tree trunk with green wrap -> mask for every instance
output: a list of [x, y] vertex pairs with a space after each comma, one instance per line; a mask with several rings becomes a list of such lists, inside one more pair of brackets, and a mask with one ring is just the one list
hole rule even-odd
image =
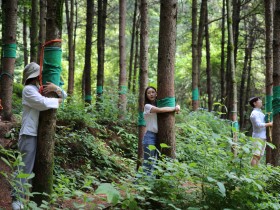
[[137, 171], [140, 166], [142, 162], [143, 156], [143, 138], [146, 130], [145, 126], [145, 122], [143, 113], [144, 109], [145, 93], [145, 88], [147, 87], [148, 83], [148, 4], [147, 0], [141, 0], [140, 5], [141, 22], [140, 43], [140, 59], [139, 64], [140, 62], [139, 79], [139, 88], [138, 109], [139, 113], [138, 114], [138, 144]]
[[199, 108], [199, 94], [198, 83], [199, 79], [198, 66], [198, 59], [197, 32], [198, 31], [197, 26], [197, 0], [192, 0], [192, 110], [195, 111]]
[[[56, 109], [51, 109], [46, 111], [42, 111], [40, 114], [38, 131], [37, 150], [34, 169], [35, 177], [33, 181], [33, 192], [46, 193], [51, 195], [53, 190], [53, 178], [54, 156], [54, 142], [56, 122]], [[43, 78], [43, 83], [47, 81], [52, 82], [58, 86], [57, 82], [59, 83], [61, 67], [61, 42], [56, 42], [48, 45], [44, 53]], [[47, 0], [46, 37], [46, 42], [53, 40], [61, 38], [62, 24], [62, 18], [63, 0]], [[43, 200], [49, 201], [50, 198], [41, 194], [34, 196], [33, 200], [39, 205], [41, 204]], [[47, 97], [54, 97], [57, 95], [55, 93], [51, 93], [56, 95], [47, 94]]]
[[[266, 35], [265, 46], [266, 76], [266, 95], [265, 106], [267, 117], [268, 120], [270, 116], [272, 121], [272, 110], [273, 82], [273, 76], [272, 78], [273, 72], [273, 41], [273, 5], [272, 0], [264, 0], [265, 8], [265, 19]], [[272, 150], [270, 147], [266, 147], [266, 163], [271, 163], [271, 160]], [[271, 138], [272, 134], [271, 127], [267, 129], [267, 134], [266, 132], [267, 141], [272, 142]]]
[[[175, 106], [174, 78], [175, 64], [176, 38], [176, 30], [177, 6], [177, 0], [161, 0], [160, 15], [159, 47], [158, 52], [158, 87], [157, 96], [158, 100], [157, 103], [158, 107]], [[175, 119], [174, 112], [164, 113], [158, 114], [158, 142], [167, 144], [171, 148], [166, 148], [162, 150], [162, 153], [172, 158], [175, 158], [176, 143], [175, 140]]]
[[97, 104], [96, 108], [100, 111], [102, 100], [103, 89], [104, 83], [104, 72], [105, 52], [105, 36], [106, 36], [105, 32], [106, 28], [107, 8], [107, 0], [98, 0], [98, 15], [97, 34], [97, 43], [98, 63], [97, 75], [96, 100]]
[[126, 93], [127, 95], [127, 90], [126, 69], [126, 44], [125, 35], [126, 15], [126, 0], [119, 0], [119, 57], [120, 55], [119, 64], [120, 69], [119, 78], [119, 100], [118, 104], [119, 112], [118, 118], [122, 120], [124, 119], [126, 114], [127, 98]]
[[83, 77], [84, 75], [85, 89], [85, 99], [84, 99], [86, 103], [91, 104], [92, 100], [91, 85], [91, 70], [92, 72], [91, 65], [92, 45], [92, 40], [93, 26], [94, 6], [94, 1], [92, 0], [87, 0], [87, 14], [86, 33], [86, 38], [85, 55], [85, 59], [84, 72]]
[[12, 117], [12, 99], [13, 87], [14, 73], [16, 53], [16, 47], [17, 49], [16, 40], [17, 16], [17, 0], [2, 0], [2, 39], [3, 43], [2, 50], [2, 68], [0, 74], [0, 88], [1, 92], [0, 97], [2, 100], [3, 111], [2, 112], [2, 120], [11, 121]]
[[274, 25], [273, 32], [273, 98], [272, 102], [273, 114], [273, 125], [272, 138], [272, 142], [276, 147], [276, 148], [272, 150], [272, 163], [275, 167], [280, 165], [280, 67], [279, 69], [280, 63], [280, 1], [276, 1], [273, 22], [273, 27]]

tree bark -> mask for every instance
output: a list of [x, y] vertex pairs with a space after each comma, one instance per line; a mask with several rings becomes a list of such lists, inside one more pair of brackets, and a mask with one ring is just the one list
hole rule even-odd
[[246, 87], [245, 89], [248, 73], [248, 66], [249, 60], [252, 55], [253, 48], [255, 41], [255, 36], [254, 34], [256, 33], [254, 29], [256, 27], [254, 24], [256, 21], [256, 16], [254, 16], [252, 21], [248, 23], [250, 24], [249, 28], [245, 27], [247, 32], [248, 31], [250, 32], [246, 35], [245, 40], [246, 45], [245, 52], [243, 68], [241, 77], [241, 81], [239, 95], [239, 106], [240, 124], [240, 128], [241, 130], [244, 128], [245, 120], [245, 106], [247, 102], [245, 98], [245, 93]]
[[[231, 98], [233, 99], [232, 104], [232, 110], [230, 114], [230, 120], [232, 121], [233, 125], [233, 141], [235, 144], [238, 140], [238, 128], [235, 126], [238, 126], [237, 115], [237, 85], [235, 75], [235, 71], [234, 54], [233, 35], [232, 25], [231, 6], [231, 0], [227, 0], [227, 18], [228, 30], [229, 48], [228, 46], [229, 52], [228, 50], [229, 58], [231, 60], [229, 60], [231, 76], [232, 86], [232, 96]], [[237, 152], [234, 145], [233, 148], [234, 155], [237, 155]]]
[[39, 30], [38, 47], [38, 52], [37, 61], [38, 65], [40, 63], [40, 59], [41, 49], [42, 45], [45, 43], [46, 35], [46, 20], [47, 4], [46, 0], [40, 0], [40, 21]]
[[[248, 102], [250, 97], [252, 96], [250, 96], [251, 84], [251, 75], [252, 77], [251, 72], [252, 58], [252, 54], [249, 58], [248, 67], [248, 71], [247, 75], [248, 73], [247, 81], [246, 94], [245, 101], [247, 101]], [[245, 111], [247, 114], [248, 110], [248, 106], [245, 106]], [[249, 122], [250, 119], [247, 119], [245, 120]], [[246, 121], [245, 124], [247, 123]]]
[[94, 7], [94, 1], [92, 0], [87, 0], [87, 14], [86, 33], [86, 38], [85, 57], [84, 75], [85, 81], [85, 102], [89, 104], [91, 104], [92, 99], [91, 98], [92, 94], [91, 93], [91, 65], [92, 45], [92, 41], [93, 27]]
[[[24, 6], [23, 11], [24, 9], [23, 14], [24, 12], [23, 17], [24, 15], [23, 20], [23, 43], [24, 51], [23, 49], [24, 53], [24, 65], [25, 67], [28, 63], [28, 56], [27, 41], [27, 22], [28, 16], [27, 12], [28, 14], [27, 8], [28, 7]], [[25, 81], [22, 81], [22, 85], [24, 82]]]
[[145, 93], [145, 88], [147, 87], [148, 83], [148, 1], [146, 0], [141, 0], [140, 7], [140, 18], [141, 23], [140, 28], [140, 57], [139, 64], [140, 68], [139, 73], [139, 89], [138, 110], [139, 114], [138, 119], [139, 117], [138, 124], [138, 144], [137, 171], [143, 160], [143, 147], [142, 143], [145, 132], [146, 129], [144, 124], [142, 123], [141, 122], [141, 114], [139, 113], [143, 113], [144, 109]]
[[[56, 122], [56, 109], [51, 109], [49, 110], [40, 112], [37, 142], [37, 149], [34, 170], [35, 176], [33, 182], [33, 192], [46, 193], [51, 196], [53, 189], [53, 184], [54, 150], [54, 142]], [[49, 41], [61, 38], [63, 10], [63, 0], [47, 0], [46, 31], [46, 41]], [[43, 200], [49, 201], [51, 198], [42, 194], [34, 195], [34, 200], [39, 206]], [[57, 42], [47, 45], [50, 46], [61, 47], [61, 42]], [[49, 96], [54, 97], [57, 95], [53, 93], [46, 95]]]
[[273, 126], [272, 137], [272, 141], [276, 148], [272, 150], [272, 163], [275, 167], [280, 165], [280, 115], [275, 108], [279, 108], [279, 93], [276, 91], [278, 87], [279, 89], [280, 83], [280, 68], [279, 70], [280, 62], [280, 1], [276, 1], [275, 4], [275, 8], [273, 22], [273, 104]]
[[199, 107], [199, 90], [198, 83], [199, 79], [198, 66], [198, 52], [197, 47], [198, 49], [197, 42], [197, 9], [197, 0], [192, 0], [192, 107], [193, 111], [196, 111]]
[[134, 65], [133, 75], [132, 84], [132, 91], [134, 95], [136, 91], [137, 72], [138, 66], [138, 61], [139, 63], [138, 59], [139, 43], [139, 27], [140, 23], [138, 18], [136, 26], [136, 32], [135, 37], [136, 39], [135, 48]]
[[[266, 70], [266, 94], [267, 98], [265, 103], [266, 113], [270, 113], [269, 115], [273, 116], [272, 115], [272, 103], [269, 99], [273, 94], [273, 64], [273, 3], [272, 5], [273, 0], [264, 0], [265, 8], [265, 16], [266, 36], [265, 52]], [[266, 163], [272, 163], [271, 157], [272, 153], [272, 151], [270, 147], [266, 147]], [[271, 128], [267, 128], [267, 141], [272, 142], [271, 135]]]
[[69, 6], [69, 0], [65, 0], [65, 4], [66, 8], [65, 13], [66, 11], [66, 18], [68, 37], [68, 63], [69, 61], [68, 68], [68, 91], [67, 91], [70, 96], [73, 94], [74, 90], [74, 78], [75, 64], [75, 60], [74, 41], [74, 0], [70, 0], [70, 9]]
[[233, 31], [234, 49], [234, 62], [236, 66], [237, 53], [238, 49], [239, 29], [240, 19], [241, 4], [241, 0], [232, 0], [233, 9], [232, 14], [232, 23]]
[[[167, 97], [175, 97], [174, 84], [175, 59], [176, 43], [176, 30], [177, 6], [177, 0], [161, 0], [160, 15], [159, 43], [158, 56], [158, 99], [164, 99]], [[175, 158], [176, 145], [175, 138], [175, 120], [174, 111], [169, 113], [158, 114], [158, 142], [166, 144], [171, 147], [167, 149], [163, 149], [162, 153], [172, 158]]]
[[207, 4], [207, 0], [202, 0], [201, 4], [200, 13], [199, 25], [198, 29], [197, 40], [197, 51], [198, 61], [197, 65], [198, 73], [198, 88], [201, 94], [200, 81], [201, 63], [202, 56], [203, 38], [204, 40], [205, 25]]
[[126, 0], [119, 0], [119, 54], [120, 58], [119, 65], [120, 69], [119, 80], [119, 105], [118, 103], [119, 111], [119, 119], [122, 120], [125, 118], [127, 101], [126, 92], [127, 92], [126, 69], [126, 54], [125, 50], [126, 48], [125, 35], [126, 15]]
[[[13, 84], [13, 80], [15, 64], [15, 56], [7, 54], [2, 52], [3, 56], [2, 57], [2, 67], [0, 77], [0, 81], [2, 100], [2, 104], [3, 108], [2, 113], [2, 120], [11, 121], [12, 117], [12, 102]], [[3, 0], [2, 3], [2, 42], [4, 46], [12, 44], [16, 44], [16, 39], [17, 17], [17, 12], [18, 6], [16, 0]]]
[[134, 8], [133, 21], [132, 28], [131, 43], [130, 54], [129, 69], [129, 73], [128, 86], [128, 90], [132, 89], [131, 88], [132, 80], [132, 67], [133, 69], [132, 65], [133, 63], [134, 47], [135, 33], [136, 27], [136, 23], [137, 7], [138, 9], [137, 2], [139, 0], [135, 0]]
[[39, 12], [38, 10], [39, 4], [38, 0], [32, 0], [31, 18], [30, 36], [30, 62], [36, 62], [37, 60], [38, 40], [38, 22]]
[[[98, 104], [102, 102], [102, 98], [101, 97], [103, 93], [104, 79], [104, 70], [105, 50], [105, 39], [106, 33], [105, 35], [106, 28], [107, 8], [107, 0], [98, 0], [98, 13], [97, 38], [97, 45], [98, 61], [97, 80], [97, 100]], [[99, 110], [99, 106], [97, 106], [98, 108]]]
[[[212, 103], [213, 105], [212, 96], [212, 84], [211, 80], [212, 72], [211, 62], [210, 45], [210, 41], [208, 24], [206, 24], [205, 25], [205, 31], [206, 49], [206, 59], [207, 65], [206, 69], [207, 79], [207, 85], [208, 103], [208, 111], [211, 112], [212, 110]], [[205, 17], [206, 23], [208, 22], [208, 9], [207, 0], [206, 3], [206, 13]]]
[[[221, 64], [220, 75], [221, 93], [221, 102], [224, 106], [226, 94], [226, 86], [225, 69], [225, 8], [226, 4], [225, 0], [223, 0], [222, 13], [222, 26], [221, 30], [222, 34], [221, 43]], [[222, 112], [225, 113], [225, 110], [222, 105]], [[223, 116], [224, 118], [224, 115]]]

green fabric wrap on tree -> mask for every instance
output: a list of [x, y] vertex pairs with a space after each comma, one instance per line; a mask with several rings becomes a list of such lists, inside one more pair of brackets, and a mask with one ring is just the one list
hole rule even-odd
[[98, 94], [102, 94], [103, 92], [103, 86], [97, 86], [96, 93]]
[[127, 92], [127, 86], [120, 86], [120, 89], [119, 94], [126, 94]]
[[194, 89], [192, 91], [192, 100], [196, 101], [199, 100], [199, 92], [198, 88]]
[[62, 87], [64, 84], [64, 82], [62, 81], [59, 82], [59, 87]]
[[46, 84], [46, 82], [51, 82], [58, 86], [59, 86], [60, 82], [61, 66], [61, 61], [62, 51], [60, 47], [45, 47], [44, 51], [43, 70], [42, 74], [43, 78], [43, 84]]
[[232, 122], [232, 129], [234, 129], [234, 131], [238, 131], [239, 129], [239, 125], [238, 121], [234, 121], [236, 122]]
[[138, 126], [146, 126], [146, 123], [144, 117], [144, 113], [143, 112], [139, 112], [138, 115]]
[[92, 96], [90, 95], [85, 95], [85, 101], [91, 101], [92, 100]]
[[[265, 100], [265, 112], [266, 110], [265, 118], [265, 122], [272, 122], [273, 117], [272, 112], [272, 104], [273, 96], [269, 95], [266, 95]], [[269, 115], [269, 119], [268, 121], [268, 117]]]
[[157, 100], [157, 106], [160, 107], [175, 107], [175, 102], [176, 104], [175, 99], [175, 97], [168, 97], [161, 99]]
[[273, 89], [273, 97], [272, 104], [273, 116], [274, 116], [279, 113], [280, 113], [280, 86], [274, 86]]
[[11, 43], [13, 44], [4, 44], [2, 50], [3, 48], [3, 58], [16, 58], [16, 54], [17, 44], [15, 43]]

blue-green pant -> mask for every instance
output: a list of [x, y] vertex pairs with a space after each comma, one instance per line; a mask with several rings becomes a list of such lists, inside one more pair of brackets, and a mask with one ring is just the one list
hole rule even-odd
[[[21, 172], [27, 174], [31, 174], [33, 170], [35, 160], [37, 144], [37, 136], [22, 135], [19, 137], [18, 148], [18, 149], [22, 155], [24, 166], [19, 166], [15, 172], [17, 174], [18, 174], [20, 170]], [[27, 182], [27, 179], [22, 178], [20, 179], [16, 179], [18, 183], [17, 184], [17, 190], [15, 189], [12, 190], [12, 196], [15, 197], [24, 197], [24, 195], [26, 190], [27, 189], [22, 186]]]

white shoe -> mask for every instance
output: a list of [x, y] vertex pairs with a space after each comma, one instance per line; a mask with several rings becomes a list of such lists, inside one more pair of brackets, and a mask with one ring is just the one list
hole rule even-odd
[[19, 201], [13, 201], [12, 204], [12, 209], [15, 210], [23, 210], [24, 208], [23, 204]]

